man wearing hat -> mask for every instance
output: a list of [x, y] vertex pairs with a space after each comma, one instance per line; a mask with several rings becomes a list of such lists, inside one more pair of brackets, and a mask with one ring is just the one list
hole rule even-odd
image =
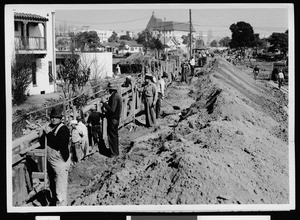
[[83, 147], [82, 143], [83, 139], [83, 132], [78, 125], [78, 121], [76, 120], [72, 120], [70, 123], [72, 127], [71, 135], [72, 137], [71, 149], [72, 161], [76, 163], [82, 160], [84, 155], [83, 154]]
[[83, 155], [84, 157], [88, 155], [90, 150], [89, 148], [88, 131], [87, 127], [86, 126], [83, 122], [82, 115], [81, 117], [80, 115], [76, 117], [76, 119], [78, 122], [78, 128], [82, 131], [83, 137], [82, 136], [82, 140], [81, 144], [82, 142]]
[[[44, 146], [45, 142], [47, 143], [47, 168], [49, 179], [50, 189], [52, 196], [53, 200], [49, 205], [67, 205], [67, 195], [68, 173], [70, 165], [69, 141], [70, 133], [68, 127], [62, 123], [62, 109], [58, 106], [52, 108], [50, 115], [50, 124], [47, 125], [40, 130], [40, 141], [42, 146]], [[45, 140], [46, 136], [46, 141]]]
[[[101, 122], [101, 113], [97, 111], [96, 112], [96, 107], [94, 104], [90, 109], [91, 112], [87, 120], [88, 125], [89, 123], [90, 129], [90, 137], [91, 135], [90, 142], [90, 146], [93, 146], [91, 142], [93, 141], [95, 146], [96, 145], [100, 142], [99, 141], [100, 137], [101, 139], [102, 134], [101, 125], [100, 120]], [[89, 153], [88, 151], [87, 153]]]
[[183, 60], [181, 64], [181, 82], [187, 82], [187, 78], [188, 66], [185, 60]]
[[165, 83], [165, 78], [168, 78], [168, 76], [166, 72], [165, 73], [164, 71], [162, 76], [158, 75], [157, 88], [158, 94], [158, 98], [155, 106], [156, 114], [156, 118], [157, 120], [160, 116], [161, 106], [161, 99], [162, 101], [164, 97]]
[[119, 93], [118, 92], [118, 86], [115, 84], [109, 84], [108, 88], [110, 95], [108, 102], [107, 104], [104, 99], [104, 97], [101, 101], [105, 111], [104, 117], [108, 118], [107, 119], [107, 132], [109, 148], [111, 152], [111, 156], [118, 156], [119, 154], [119, 146], [118, 129], [122, 108], [122, 99]]
[[152, 78], [152, 74], [148, 73], [145, 76], [145, 82], [144, 87], [142, 92], [142, 96], [144, 101], [145, 114], [146, 118], [146, 127], [151, 127], [156, 125], [156, 119], [154, 107], [155, 107], [158, 98], [158, 94], [156, 85], [153, 83]]

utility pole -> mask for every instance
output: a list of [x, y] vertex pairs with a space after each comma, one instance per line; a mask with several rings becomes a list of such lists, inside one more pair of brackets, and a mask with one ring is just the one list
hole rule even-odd
[[189, 14], [190, 28], [190, 60], [192, 56], [192, 29], [191, 14], [191, 9], [189, 9]]
[[165, 22], [166, 18], [164, 18], [164, 27], [163, 25], [164, 31], [164, 54], [166, 52], [165, 49]]

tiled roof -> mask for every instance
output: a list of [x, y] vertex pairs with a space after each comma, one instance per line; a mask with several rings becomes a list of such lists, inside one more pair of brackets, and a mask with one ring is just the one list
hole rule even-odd
[[48, 21], [48, 19], [39, 15], [26, 13], [21, 13], [15, 12], [14, 14], [14, 18], [17, 19], [27, 20], [38, 21]]
[[153, 13], [147, 25], [146, 29], [154, 29], [158, 28], [163, 21], [161, 20], [163, 19], [158, 18], [157, 19]]

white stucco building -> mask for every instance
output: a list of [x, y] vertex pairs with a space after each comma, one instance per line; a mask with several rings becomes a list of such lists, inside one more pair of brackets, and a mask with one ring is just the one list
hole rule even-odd
[[53, 32], [54, 28], [53, 23], [55, 14], [53, 10], [39, 7], [34, 7], [26, 8], [17, 5], [6, 11], [6, 53], [6, 64], [8, 65], [14, 61], [17, 56], [33, 55], [35, 60], [32, 65], [31, 82], [27, 90], [27, 94], [31, 95], [38, 94], [50, 93], [54, 92], [55, 88], [53, 80], [55, 76], [55, 70], [54, 45], [54, 37]]
[[97, 33], [101, 43], [106, 42], [108, 42], [108, 38], [111, 37], [111, 36], [113, 32], [112, 30], [96, 30]]
[[113, 71], [112, 66], [113, 68], [112, 53], [110, 52], [83, 52], [79, 54], [81, 63], [84, 65], [88, 66], [91, 70], [90, 79], [100, 78], [111, 77], [113, 76]]

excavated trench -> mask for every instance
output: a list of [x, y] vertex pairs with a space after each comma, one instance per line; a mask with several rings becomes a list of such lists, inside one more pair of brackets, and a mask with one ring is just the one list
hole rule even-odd
[[[217, 59], [209, 67], [200, 73], [190, 86], [176, 82], [168, 89], [166, 97], [170, 101], [179, 105], [183, 111], [172, 112], [169, 107], [163, 105], [163, 110], [170, 113], [161, 118], [156, 128], [148, 129], [137, 125], [131, 132], [126, 127], [120, 130], [121, 156], [117, 158], [107, 158], [98, 152], [70, 169], [70, 184], [69, 189], [70, 205], [157, 205], [190, 204], [281, 204], [289, 202], [288, 185], [288, 158], [287, 123], [284, 119], [288, 117], [285, 110], [272, 109], [274, 105], [265, 105], [282, 99], [280, 106], [285, 105], [287, 101], [282, 97], [269, 96], [273, 92], [267, 87], [259, 86], [250, 80], [249, 76], [238, 70], [225, 60]], [[273, 111], [277, 112], [276, 117]]]

